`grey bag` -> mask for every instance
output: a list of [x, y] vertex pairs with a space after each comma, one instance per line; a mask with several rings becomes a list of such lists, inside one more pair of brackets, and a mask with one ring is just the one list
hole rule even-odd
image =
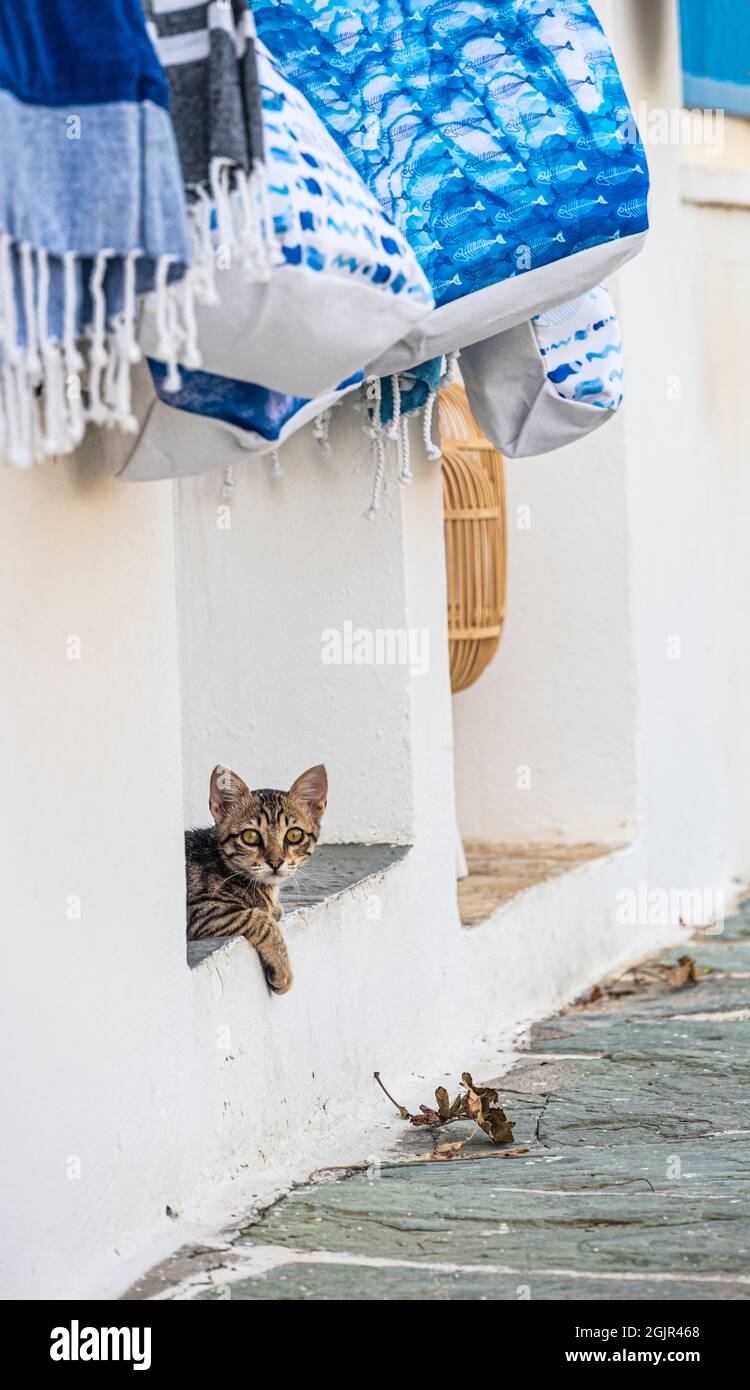
[[532, 320], [463, 350], [460, 365], [471, 408], [481, 429], [505, 456], [511, 458], [543, 454], [573, 442], [601, 426], [615, 414], [623, 399], [622, 345], [617, 317], [608, 291], [602, 286], [574, 300], [538, 315]]

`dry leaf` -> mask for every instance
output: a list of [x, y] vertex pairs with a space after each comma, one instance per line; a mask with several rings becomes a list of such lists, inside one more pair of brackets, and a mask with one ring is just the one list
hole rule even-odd
[[447, 1119], [450, 1113], [450, 1102], [447, 1090], [443, 1087], [437, 1087], [435, 1093], [435, 1097], [437, 1104], [439, 1113], [441, 1120]]
[[595, 986], [588, 995], [563, 1009], [563, 1014], [580, 1012], [603, 999], [617, 999], [660, 988], [666, 985], [674, 989], [680, 989], [689, 984], [698, 983], [701, 974], [691, 956], [683, 955], [675, 965], [658, 964], [633, 967], [618, 977]]
[[[513, 1141], [513, 1123], [508, 1121], [504, 1112], [499, 1105], [499, 1092], [493, 1087], [475, 1086], [471, 1076], [467, 1071], [461, 1075], [466, 1093], [458, 1095], [451, 1104], [447, 1090], [439, 1086], [434, 1093], [438, 1109], [421, 1103], [418, 1113], [411, 1113], [391, 1096], [382, 1082], [379, 1072], [374, 1072], [374, 1078], [404, 1120], [408, 1120], [414, 1127], [432, 1127], [449, 1123], [455, 1120], [472, 1120], [494, 1144], [505, 1144]], [[435, 1151], [437, 1158], [461, 1146], [464, 1140], [452, 1145], [438, 1145]]]
[[478, 1123], [482, 1129], [494, 1143], [499, 1144], [513, 1142], [513, 1123], [509, 1122], [501, 1108], [492, 1108]]
[[680, 989], [689, 984], [698, 983], [699, 973], [694, 959], [687, 955], [682, 955], [677, 964], [670, 967], [664, 967], [666, 983], [673, 989]]

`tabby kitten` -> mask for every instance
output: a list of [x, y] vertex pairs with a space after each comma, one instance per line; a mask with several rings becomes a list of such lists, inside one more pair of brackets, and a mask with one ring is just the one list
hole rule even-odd
[[284, 912], [277, 899], [281, 883], [293, 875], [314, 851], [327, 798], [327, 773], [321, 764], [304, 771], [287, 792], [266, 789], [250, 790], [242, 779], [228, 768], [217, 766], [211, 776], [209, 804], [215, 827], [186, 831], [188, 938], [197, 939], [243, 935], [258, 953], [270, 988], [278, 994], [290, 990], [292, 974], [280, 923]]

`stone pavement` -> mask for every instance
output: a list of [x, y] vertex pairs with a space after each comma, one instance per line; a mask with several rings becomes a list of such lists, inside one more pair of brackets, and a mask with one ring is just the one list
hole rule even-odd
[[[385, 1166], [344, 1176], [325, 1173], [277, 1202], [259, 1220], [232, 1237], [225, 1252], [184, 1252], [160, 1272], [161, 1297], [245, 1300], [740, 1300], [750, 1295], [750, 904], [715, 935], [700, 934], [661, 959], [671, 965], [687, 950], [701, 971], [698, 982], [676, 989], [656, 967], [623, 979], [602, 997], [566, 1010], [532, 1029], [529, 1048], [497, 1084], [506, 1113], [515, 1123], [515, 1142], [506, 1158], [480, 1134], [454, 1159], [427, 1162], [435, 1136], [405, 1124], [400, 1156]], [[440, 1131], [439, 1141], [460, 1138], [472, 1128], [464, 1123]], [[147, 1280], [129, 1296], [147, 1297], [159, 1284]], [[432, 1100], [430, 1093], [398, 1098], [411, 1105]]]

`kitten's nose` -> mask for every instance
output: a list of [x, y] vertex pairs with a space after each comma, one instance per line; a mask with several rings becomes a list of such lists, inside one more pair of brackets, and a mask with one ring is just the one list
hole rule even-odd
[[283, 862], [283, 858], [268, 858], [267, 862], [274, 872], [275, 874], [281, 866]]

